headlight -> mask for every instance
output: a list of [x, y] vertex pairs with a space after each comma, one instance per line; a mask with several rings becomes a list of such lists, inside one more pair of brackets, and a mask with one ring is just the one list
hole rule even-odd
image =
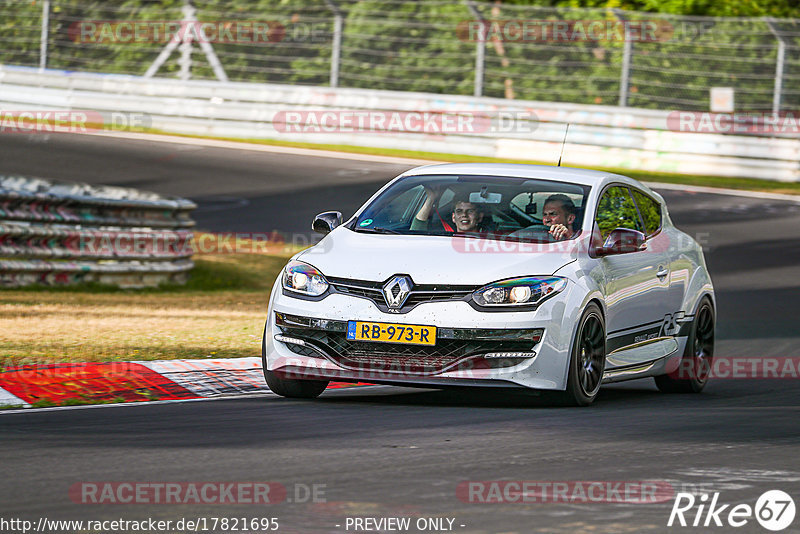
[[532, 276], [526, 277], [509, 279], [493, 283], [483, 287], [473, 293], [472, 298], [477, 305], [486, 307], [501, 306], [530, 306], [538, 304], [547, 298], [563, 290], [566, 286], [566, 279], [554, 276]]
[[291, 261], [284, 269], [282, 277], [282, 285], [283, 289], [310, 296], [319, 296], [326, 292], [329, 286], [327, 281], [324, 276], [317, 269], [310, 265], [299, 261]]

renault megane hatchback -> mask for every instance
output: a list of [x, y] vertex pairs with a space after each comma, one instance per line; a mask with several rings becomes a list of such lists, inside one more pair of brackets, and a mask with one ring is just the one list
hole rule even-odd
[[707, 381], [714, 345], [715, 311], [714, 291], [700, 245], [672, 224], [663, 198], [638, 181], [616, 174], [571, 168], [504, 164], [446, 164], [420, 167], [405, 172], [384, 186], [344, 223], [340, 212], [324, 212], [315, 218], [312, 229], [327, 235], [316, 245], [294, 256], [280, 275], [272, 291], [262, 345], [264, 374], [271, 391], [287, 397], [316, 397], [331, 380], [436, 388], [451, 386], [506, 386], [556, 392], [572, 405], [592, 404], [602, 384], [652, 376], [663, 392], [700, 392]]

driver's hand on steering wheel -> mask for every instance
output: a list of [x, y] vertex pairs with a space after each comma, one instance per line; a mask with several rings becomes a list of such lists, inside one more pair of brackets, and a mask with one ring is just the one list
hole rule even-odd
[[561, 224], [553, 224], [549, 229], [548, 233], [556, 240], [561, 240], [565, 239], [570, 236], [570, 231], [565, 225]]

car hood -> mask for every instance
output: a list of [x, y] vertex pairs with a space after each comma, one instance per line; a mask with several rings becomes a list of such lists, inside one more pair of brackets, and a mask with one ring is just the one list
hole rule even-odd
[[300, 254], [296, 259], [306, 262], [318, 268], [325, 276], [375, 281], [383, 281], [396, 274], [407, 274], [418, 284], [480, 285], [511, 277], [529, 275], [550, 275], [577, 257], [578, 241], [544, 244], [519, 243], [489, 239], [462, 237], [374, 234], [358, 233], [340, 226], [316, 245]]

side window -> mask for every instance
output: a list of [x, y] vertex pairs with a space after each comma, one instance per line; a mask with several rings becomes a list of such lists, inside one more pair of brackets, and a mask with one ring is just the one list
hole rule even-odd
[[647, 237], [654, 234], [661, 228], [661, 206], [657, 201], [646, 195], [636, 190], [633, 190], [633, 195], [640, 212], [644, 221]]
[[618, 186], [607, 189], [599, 203], [597, 214], [596, 223], [601, 233], [603, 241], [615, 228], [622, 228], [643, 231], [637, 210], [627, 188]]

